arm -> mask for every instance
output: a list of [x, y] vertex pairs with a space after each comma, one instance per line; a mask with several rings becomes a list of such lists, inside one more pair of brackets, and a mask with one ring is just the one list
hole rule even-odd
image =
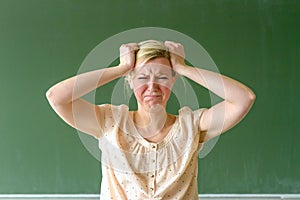
[[171, 61], [173, 69], [179, 74], [184, 76], [194, 81], [200, 85], [206, 88], [225, 100], [213, 106], [204, 112], [201, 118], [199, 126], [203, 132], [207, 132], [206, 136], [205, 141], [217, 136], [231, 128], [235, 125], [247, 114], [254, 102], [255, 98], [255, 94], [247, 87], [241, 83], [223, 75], [210, 71], [194, 67], [188, 66], [184, 63], [184, 53], [182, 45], [171, 42], [165, 42], [169, 49], [171, 54]]
[[82, 99], [81, 97], [101, 86], [111, 81], [124, 75], [134, 67], [135, 61], [135, 51], [138, 46], [134, 43], [123, 45], [120, 48], [120, 63], [118, 66], [114, 67], [97, 70], [78, 75], [65, 80], [54, 85], [46, 92], [46, 96], [51, 106], [58, 115], [67, 123], [71, 126], [79, 130], [95, 137], [99, 138], [101, 133], [100, 120], [100, 113], [101, 111], [99, 107]]

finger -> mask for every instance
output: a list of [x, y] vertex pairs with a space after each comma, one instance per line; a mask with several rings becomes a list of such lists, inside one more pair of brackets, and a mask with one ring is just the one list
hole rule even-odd
[[179, 47], [183, 45], [181, 43], [177, 43], [173, 41], [165, 41], [164, 45], [165, 44], [166, 46], [175, 47]]
[[126, 43], [128, 44], [124, 44], [131, 50], [134, 50], [135, 51], [139, 49], [139, 47], [137, 43]]
[[139, 48], [138, 44], [136, 43], [128, 43], [126, 44], [122, 44], [120, 47], [120, 55], [122, 56], [124, 55], [134, 53], [132, 52], [136, 53], [136, 52]]
[[172, 41], [165, 41], [165, 44], [171, 44], [169, 45], [176, 44], [176, 42]]
[[182, 44], [180, 43], [176, 43], [172, 41], [165, 41], [165, 46], [168, 47], [169, 52], [177, 55], [181, 57], [184, 57], [185, 53], [184, 55], [184, 48]]

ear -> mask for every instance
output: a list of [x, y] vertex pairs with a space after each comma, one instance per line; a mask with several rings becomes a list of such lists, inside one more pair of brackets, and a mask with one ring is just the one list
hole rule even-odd
[[173, 85], [175, 83], [178, 77], [178, 73], [174, 71], [173, 70], [174, 75], [173, 73], [172, 79]]
[[129, 85], [131, 90], [133, 90], [133, 83], [132, 79], [129, 79], [128, 82]]

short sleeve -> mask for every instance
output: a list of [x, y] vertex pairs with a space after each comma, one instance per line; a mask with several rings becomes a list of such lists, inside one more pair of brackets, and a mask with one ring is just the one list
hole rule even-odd
[[120, 122], [124, 116], [125, 113], [128, 113], [128, 108], [127, 106], [122, 104], [122, 105], [117, 106], [109, 104], [101, 104], [103, 105], [98, 105], [100, 110], [100, 118], [99, 116], [100, 122], [99, 121], [101, 131], [101, 135], [100, 137], [104, 136], [110, 133], [112, 129], [120, 124]]
[[201, 131], [201, 129], [200, 122], [203, 115], [203, 113], [206, 109], [207, 111], [207, 108], [203, 108], [193, 111], [194, 119], [194, 125], [197, 126], [197, 133], [200, 134], [199, 143], [203, 143], [206, 135], [206, 132]]
[[201, 108], [193, 111], [188, 107], [182, 107], [179, 112], [179, 116], [181, 116], [182, 120], [186, 125], [187, 126], [192, 126], [188, 128], [185, 129], [192, 131], [195, 136], [198, 135], [199, 141], [199, 145], [202, 146], [201, 144], [204, 142], [205, 137], [206, 133], [205, 132], [201, 132], [200, 122], [203, 112], [208, 109], [206, 108]]

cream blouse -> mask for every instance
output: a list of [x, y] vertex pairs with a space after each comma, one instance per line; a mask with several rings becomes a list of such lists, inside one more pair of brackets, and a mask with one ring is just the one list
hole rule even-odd
[[187, 107], [181, 108], [172, 127], [164, 139], [158, 143], [151, 143], [144, 139], [138, 132], [129, 113], [129, 109], [126, 105], [114, 106], [106, 104], [100, 106], [101, 112], [101, 119], [102, 135], [99, 139], [99, 147], [101, 151], [102, 173], [101, 193], [100, 200], [125, 200], [168, 199], [183, 199], [194, 200], [198, 199], [198, 189], [197, 182], [198, 164], [197, 155], [202, 146], [203, 142], [204, 134], [199, 132], [199, 123], [203, 109], [193, 111]]

